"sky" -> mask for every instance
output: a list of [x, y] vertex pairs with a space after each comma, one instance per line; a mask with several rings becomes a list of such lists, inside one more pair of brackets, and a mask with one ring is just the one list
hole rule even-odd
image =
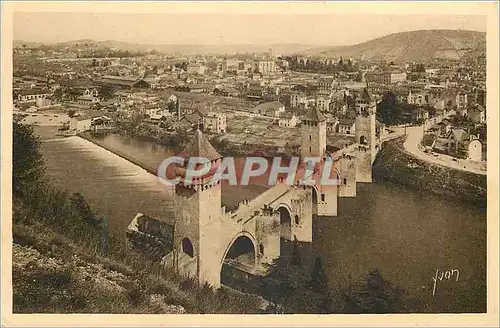
[[176, 14], [78, 13], [57, 13], [43, 12], [31, 13], [15, 12], [14, 17], [14, 40], [45, 42], [58, 42], [82, 39], [107, 40], [123, 41], [144, 44], [262, 44], [295, 43], [315, 45], [350, 45], [366, 41], [393, 33], [407, 31], [425, 29], [454, 29], [486, 31], [485, 16], [475, 15], [462, 16], [456, 15], [379, 15], [285, 14], [281, 15], [255, 14]]

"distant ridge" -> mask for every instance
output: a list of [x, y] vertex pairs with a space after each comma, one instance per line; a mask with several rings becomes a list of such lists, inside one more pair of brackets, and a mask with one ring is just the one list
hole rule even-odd
[[[376, 59], [399, 62], [404, 61], [425, 61], [437, 58], [450, 59], [459, 59], [471, 55], [479, 55], [486, 52], [486, 32], [459, 30], [419, 30], [415, 31], [396, 33], [354, 45], [346, 46], [319, 46], [294, 43], [284, 44], [221, 44], [207, 45], [185, 44], [141, 44], [109, 40], [99, 41], [85, 39], [54, 43], [52, 45], [71, 48], [86, 45], [91, 48], [114, 48], [122, 50], [147, 52], [153, 50], [169, 54], [214, 54], [259, 53], [268, 52], [270, 48], [274, 54], [314, 56], [325, 57], [339, 56], [370, 59]], [[16, 41], [13, 46], [20, 46], [24, 44], [31, 47], [49, 43]]]
[[376, 59], [399, 62], [404, 61], [425, 61], [437, 58], [448, 59], [459, 59], [473, 52], [478, 55], [485, 51], [486, 47], [486, 32], [462, 30], [419, 30], [417, 31], [403, 32], [392, 34], [365, 42], [349, 46], [341, 46], [317, 48], [299, 52], [300, 55], [333, 56], [339, 56], [372, 59]]
[[250, 54], [268, 52], [271, 48], [273, 53], [278, 55], [283, 54], [290, 54], [313, 48], [317, 48], [319, 45], [294, 43], [286, 44], [217, 44], [209, 45], [187, 44], [143, 44], [109, 40], [101, 41], [86, 39], [75, 40], [56, 43], [52, 43], [34, 42], [18, 40], [14, 40], [14, 47], [25, 45], [31, 47], [37, 47], [43, 44], [70, 48], [79, 46], [86, 45], [90, 48], [102, 49], [109, 48], [115, 48], [120, 50], [137, 51], [145, 52], [153, 50], [164, 53], [171, 54], [227, 54], [246, 53]]

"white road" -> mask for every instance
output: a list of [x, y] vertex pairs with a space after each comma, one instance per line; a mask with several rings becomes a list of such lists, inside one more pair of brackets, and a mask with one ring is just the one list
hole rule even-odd
[[[419, 149], [420, 142], [422, 141], [424, 133], [423, 126], [418, 126], [414, 127], [406, 127], [407, 138], [404, 144], [404, 149], [416, 157], [427, 162], [460, 170], [466, 171], [478, 174], [487, 175], [486, 164], [481, 162], [475, 162], [467, 160], [455, 158], [444, 154], [426, 153]], [[397, 128], [403, 130], [404, 134], [404, 128]]]

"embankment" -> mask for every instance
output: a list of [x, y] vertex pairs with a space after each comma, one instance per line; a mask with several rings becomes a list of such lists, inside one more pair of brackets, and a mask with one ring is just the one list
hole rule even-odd
[[432, 192], [437, 195], [448, 198], [477, 204], [481, 206], [486, 206], [487, 192], [487, 177], [485, 176], [432, 164], [416, 158], [404, 151], [403, 145], [404, 141], [404, 137], [386, 142], [379, 153], [373, 165], [373, 172], [375, 180], [383, 180], [416, 190]]

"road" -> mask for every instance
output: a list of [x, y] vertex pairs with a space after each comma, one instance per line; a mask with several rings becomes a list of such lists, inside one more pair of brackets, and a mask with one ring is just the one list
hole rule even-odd
[[[462, 159], [457, 159], [448, 155], [431, 153], [432, 154], [425, 153], [418, 148], [423, 137], [423, 126], [406, 127], [407, 138], [404, 144], [404, 149], [416, 157], [427, 162], [460, 170], [485, 175], [487, 174], [486, 168], [485, 164]], [[403, 130], [405, 128], [397, 128]]]

